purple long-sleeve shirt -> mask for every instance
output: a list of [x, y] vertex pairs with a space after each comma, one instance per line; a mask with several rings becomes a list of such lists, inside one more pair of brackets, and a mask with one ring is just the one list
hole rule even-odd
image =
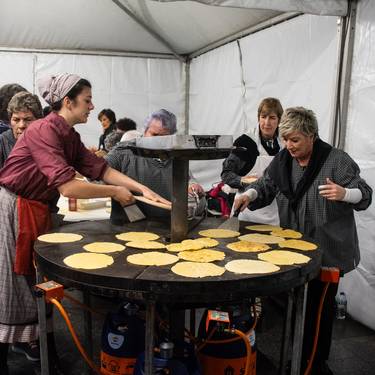
[[101, 179], [107, 167], [107, 163], [87, 150], [81, 141], [80, 136], [74, 129], [67, 124], [64, 118], [53, 112], [46, 117], [32, 123], [19, 138], [0, 172], [0, 184], [12, 192], [25, 198], [44, 202], [48, 202], [56, 197], [58, 187], [74, 178], [76, 171], [89, 178], [95, 180]]

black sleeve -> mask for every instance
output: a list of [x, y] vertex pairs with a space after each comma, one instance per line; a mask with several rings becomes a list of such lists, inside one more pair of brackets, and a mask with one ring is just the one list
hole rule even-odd
[[223, 169], [221, 175], [223, 182], [227, 184], [233, 188], [241, 188], [242, 186], [240, 181], [242, 176], [245, 176], [254, 166], [259, 153], [256, 143], [248, 136], [244, 134], [235, 140], [234, 145], [236, 147], [241, 147], [246, 149], [246, 151], [239, 151], [233, 150], [229, 156], [224, 160], [223, 165]]

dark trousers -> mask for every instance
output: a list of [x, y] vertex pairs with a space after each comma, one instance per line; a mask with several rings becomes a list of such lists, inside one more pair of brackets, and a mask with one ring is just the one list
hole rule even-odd
[[[303, 345], [302, 358], [302, 368], [305, 368], [308, 360], [311, 354], [315, 335], [317, 315], [321, 296], [325, 285], [326, 284], [317, 279], [313, 279], [308, 285], [306, 310]], [[329, 355], [331, 344], [333, 325], [335, 314], [335, 298], [338, 288], [338, 284], [331, 283], [329, 287], [326, 295], [321, 316], [319, 336], [314, 361], [316, 363], [327, 360]]]

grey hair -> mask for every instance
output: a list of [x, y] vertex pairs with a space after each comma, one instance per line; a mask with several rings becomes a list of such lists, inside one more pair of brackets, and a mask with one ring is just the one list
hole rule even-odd
[[154, 112], [149, 115], [146, 119], [144, 123], [144, 132], [146, 132], [152, 120], [157, 120], [161, 122], [162, 123], [162, 127], [169, 130], [169, 134], [175, 134], [177, 131], [176, 123], [177, 124], [176, 116], [172, 113], [164, 109], [160, 109], [160, 110]]
[[312, 110], [307, 109], [303, 107], [293, 107], [285, 110], [281, 118], [279, 126], [279, 133], [282, 139], [284, 138], [293, 132], [298, 131], [307, 136], [313, 136], [315, 140], [318, 136], [318, 123], [315, 114]]
[[13, 113], [30, 111], [36, 119], [43, 117], [43, 112], [41, 104], [39, 99], [37, 95], [34, 95], [26, 91], [22, 91], [14, 95], [9, 102], [7, 110], [10, 119]]

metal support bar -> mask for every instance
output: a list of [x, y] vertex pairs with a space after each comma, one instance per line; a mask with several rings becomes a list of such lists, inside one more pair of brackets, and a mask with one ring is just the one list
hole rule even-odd
[[188, 200], [188, 190], [189, 168], [189, 160], [182, 160], [172, 159], [172, 166], [173, 175], [172, 186], [172, 200], [171, 223], [171, 242], [179, 242], [186, 238], [188, 230], [188, 206], [187, 208]]
[[344, 150], [346, 138], [347, 123], [350, 88], [352, 69], [356, 20], [357, 6], [357, 0], [351, 0], [349, 4], [348, 16], [339, 18], [339, 39], [337, 69], [336, 78], [335, 99], [333, 109], [333, 124], [330, 139], [333, 145]]
[[[92, 323], [92, 316], [91, 312], [85, 309], [83, 312], [84, 324], [84, 330], [85, 344], [88, 356], [93, 359], [93, 350]], [[91, 301], [90, 294], [87, 290], [83, 290], [82, 292], [83, 302], [86, 306], [91, 307]], [[93, 374], [93, 372], [90, 367], [86, 364], [86, 373], [89, 375]]]
[[119, 57], [142, 58], [161, 59], [176, 60], [175, 56], [171, 54], [163, 53], [141, 52], [130, 52], [118, 50], [91, 50], [69, 49], [54, 49], [32, 48], [10, 47], [0, 47], [0, 52], [19, 53], [34, 53], [51, 54], [58, 55], [63, 54], [63, 55], [98, 56]]
[[146, 316], [145, 339], [145, 375], [153, 375], [153, 361], [154, 339], [154, 333], [155, 311], [155, 301], [151, 300], [146, 300]]
[[301, 362], [304, 331], [304, 323], [305, 319], [306, 303], [307, 292], [308, 282], [296, 288], [296, 304], [295, 311], [296, 315], [294, 328], [293, 349], [292, 362], [291, 375], [299, 375], [300, 373]]
[[169, 331], [170, 339], [174, 344], [174, 355], [178, 358], [184, 358], [184, 339], [185, 317], [185, 310], [172, 310], [170, 314], [170, 329]]
[[[37, 303], [38, 312], [39, 332], [40, 357], [41, 375], [49, 375], [48, 347], [47, 340], [47, 323], [46, 308], [46, 304], [44, 296], [44, 292], [39, 289], [35, 291]], [[43, 281], [41, 275], [37, 271], [37, 282]]]
[[286, 367], [288, 360], [288, 352], [291, 335], [292, 318], [292, 314], [294, 302], [294, 289], [288, 292], [287, 309], [284, 318], [283, 333], [281, 346], [280, 359], [280, 364], [278, 374], [281, 375], [285, 375]]
[[190, 126], [190, 117], [189, 113], [190, 107], [190, 60], [187, 60], [185, 64], [185, 125], [184, 134], [189, 134]]
[[189, 315], [190, 321], [190, 331], [194, 337], [196, 334], [196, 309], [194, 308], [192, 309], [190, 309], [190, 317]]

